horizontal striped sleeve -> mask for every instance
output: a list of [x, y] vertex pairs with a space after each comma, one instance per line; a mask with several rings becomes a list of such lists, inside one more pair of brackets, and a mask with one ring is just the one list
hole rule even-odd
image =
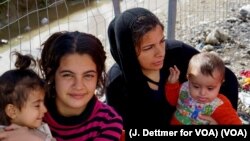
[[121, 136], [123, 127], [123, 124], [121, 116], [120, 116], [116, 113], [114, 109], [109, 106], [102, 103], [101, 102], [102, 107], [101, 105], [102, 108], [99, 109], [97, 113], [105, 117], [106, 117], [107, 120], [103, 120], [101, 129], [100, 134], [93, 140], [96, 141], [112, 141], [119, 140]]

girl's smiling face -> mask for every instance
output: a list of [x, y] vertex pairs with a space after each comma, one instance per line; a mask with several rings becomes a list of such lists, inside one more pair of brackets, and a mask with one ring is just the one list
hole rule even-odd
[[97, 70], [96, 65], [92, 59], [88, 54], [83, 54], [81, 55], [76, 53], [74, 54], [70, 54], [62, 57], [60, 61], [60, 65], [57, 70], [56, 73], [55, 78], [56, 98], [56, 102], [59, 113], [63, 115], [64, 116], [72, 116], [81, 114], [85, 109], [87, 105], [90, 100], [94, 95], [97, 84]]

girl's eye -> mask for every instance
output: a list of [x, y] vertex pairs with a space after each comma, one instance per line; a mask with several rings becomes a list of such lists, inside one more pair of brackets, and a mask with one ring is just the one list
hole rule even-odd
[[90, 80], [95, 77], [95, 75], [89, 74], [88, 74], [83, 77], [87, 80]]
[[65, 73], [67, 74], [62, 74], [62, 77], [67, 77], [65, 78], [69, 77], [73, 77], [71, 76], [73, 75], [69, 74]]

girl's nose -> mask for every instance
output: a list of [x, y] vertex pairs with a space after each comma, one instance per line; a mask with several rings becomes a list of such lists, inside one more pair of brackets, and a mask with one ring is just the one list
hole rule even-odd
[[83, 79], [81, 78], [76, 78], [75, 81], [75, 85], [74, 83], [75, 88], [79, 90], [80, 89], [81, 89], [85, 86], [84, 83]]

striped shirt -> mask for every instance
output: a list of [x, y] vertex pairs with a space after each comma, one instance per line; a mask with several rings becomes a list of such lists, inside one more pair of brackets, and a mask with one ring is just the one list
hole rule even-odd
[[56, 106], [54, 100], [49, 101], [47, 105], [48, 111], [45, 116], [44, 120], [49, 126], [51, 130], [53, 137], [57, 139], [57, 141], [66, 141], [64, 140], [71, 141], [117, 141], [120, 139], [123, 127], [122, 119], [120, 115], [119, 115], [109, 106], [105, 104], [100, 101], [94, 96], [90, 101], [87, 106], [84, 112], [78, 116], [68, 117], [64, 117], [60, 115], [56, 109]]

